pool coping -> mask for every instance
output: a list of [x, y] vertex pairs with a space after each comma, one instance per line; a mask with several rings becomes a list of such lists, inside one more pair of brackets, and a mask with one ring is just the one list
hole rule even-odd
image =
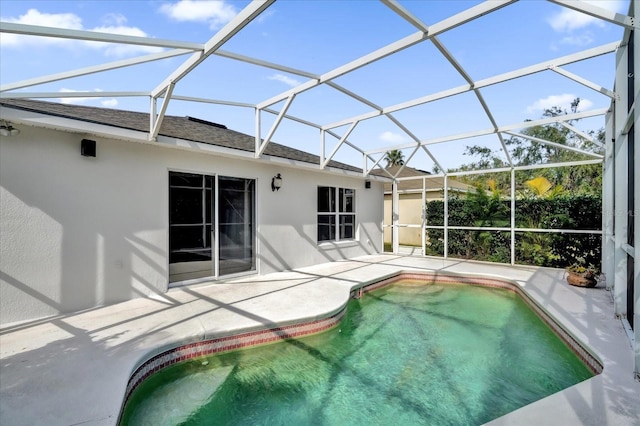
[[129, 379], [141, 362], [176, 346], [276, 327], [285, 327], [301, 321], [313, 322], [336, 314], [346, 305], [354, 290], [404, 272], [427, 272], [439, 274], [479, 275], [513, 283], [526, 290], [531, 299], [566, 327], [572, 337], [586, 344], [603, 364], [602, 373], [490, 422], [491, 426], [552, 424], [575, 425], [637, 425], [640, 417], [640, 383], [633, 378], [633, 351], [621, 321], [614, 317], [612, 294], [601, 285], [593, 289], [576, 288], [567, 284], [560, 269], [508, 265], [459, 260], [379, 253], [260, 276], [243, 277], [174, 289], [154, 296], [28, 322], [4, 325], [0, 329], [0, 417], [3, 423], [15, 425], [32, 424], [64, 425], [77, 424], [116, 425]]
[[[241, 332], [237, 334], [180, 345], [149, 357], [135, 366], [128, 381], [117, 423], [119, 424], [126, 406], [131, 396], [144, 381], [163, 369], [182, 362], [208, 356], [275, 343], [286, 340], [325, 332], [337, 326], [347, 312], [347, 303], [336, 313], [330, 314], [326, 317], [309, 322], [304, 321], [267, 329]], [[351, 287], [350, 298], [360, 298], [364, 294], [393, 284], [401, 280], [419, 280], [427, 284], [460, 284], [491, 288], [497, 288], [517, 294], [536, 314], [569, 348], [585, 365], [594, 376], [603, 373], [603, 363], [586, 344], [582, 342], [530, 296], [525, 289], [521, 288], [516, 281], [479, 274], [468, 274], [428, 272], [419, 272], [408, 270], [402, 270], [384, 277]]]

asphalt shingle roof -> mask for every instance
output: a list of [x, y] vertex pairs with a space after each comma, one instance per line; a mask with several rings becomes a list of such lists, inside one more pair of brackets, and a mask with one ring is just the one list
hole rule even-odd
[[[22, 99], [0, 99], [0, 105], [65, 118], [137, 131], [149, 132], [149, 114], [138, 112], [104, 108]], [[256, 138], [203, 120], [166, 115], [160, 128], [159, 135], [245, 151], [254, 152]], [[319, 165], [319, 156], [270, 141], [263, 154], [266, 155]], [[333, 160], [328, 163], [329, 167], [362, 173], [361, 169]]]

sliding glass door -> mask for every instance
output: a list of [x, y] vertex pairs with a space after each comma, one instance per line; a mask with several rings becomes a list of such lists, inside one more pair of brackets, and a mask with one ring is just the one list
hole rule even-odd
[[219, 251], [219, 275], [226, 275], [255, 269], [254, 242], [254, 210], [255, 187], [254, 180], [224, 177], [219, 177], [218, 231]]
[[176, 172], [169, 172], [169, 282], [175, 282], [207, 277], [214, 277], [255, 270], [255, 251], [254, 247], [255, 235], [255, 180], [226, 177]]

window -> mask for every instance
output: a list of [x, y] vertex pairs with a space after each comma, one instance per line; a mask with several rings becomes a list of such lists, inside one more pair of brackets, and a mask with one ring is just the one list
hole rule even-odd
[[355, 239], [355, 230], [356, 226], [355, 213], [355, 189], [328, 187], [318, 187], [317, 200], [318, 222], [317, 234], [318, 242], [331, 241], [351, 240]]

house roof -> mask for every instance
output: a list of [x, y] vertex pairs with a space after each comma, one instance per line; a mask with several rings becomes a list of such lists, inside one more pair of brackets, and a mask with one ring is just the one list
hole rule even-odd
[[[444, 176], [431, 176], [431, 173], [406, 166], [400, 170], [401, 166], [394, 165], [386, 168], [387, 171], [398, 178], [417, 177], [428, 177], [426, 184], [426, 191], [444, 189]], [[398, 183], [398, 191], [403, 192], [422, 191], [423, 185], [422, 179], [414, 179], [410, 180], [400, 180]], [[471, 186], [463, 183], [451, 178], [447, 179], [447, 188], [466, 192], [472, 190]], [[391, 193], [392, 190], [391, 183], [384, 184], [384, 193]], [[375, 170], [370, 173], [375, 175], [384, 176], [388, 175], [383, 171], [379, 170]], [[400, 171], [398, 176], [398, 171]]]
[[[144, 132], [148, 132], [150, 119], [148, 113], [96, 107], [57, 103], [25, 99], [0, 99], [0, 105], [7, 107], [91, 123]], [[217, 146], [251, 152], [255, 151], [255, 137], [229, 129], [222, 125], [191, 117], [182, 117], [166, 115], [160, 128], [159, 135]], [[282, 158], [319, 165], [319, 156], [272, 142], [267, 145], [264, 155]], [[327, 165], [333, 168], [362, 173], [361, 169], [339, 162], [331, 160]]]

